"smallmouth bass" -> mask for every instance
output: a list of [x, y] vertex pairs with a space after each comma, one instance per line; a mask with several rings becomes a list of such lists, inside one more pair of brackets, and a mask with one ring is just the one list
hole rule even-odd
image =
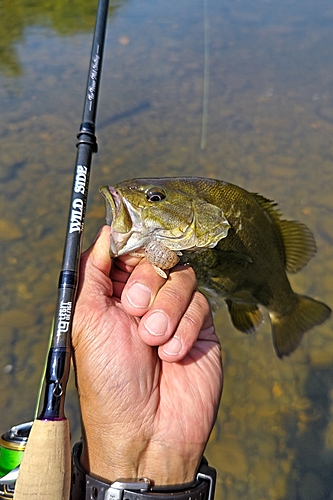
[[268, 311], [272, 327], [273, 344], [278, 358], [288, 355], [296, 349], [306, 331], [324, 322], [331, 314], [330, 308], [323, 303], [311, 298], [297, 294], [292, 290], [286, 273], [298, 273], [316, 253], [315, 239], [310, 231], [302, 222], [283, 220], [276, 203], [260, 195], [223, 181], [198, 177], [130, 179], [113, 186], [101, 186], [100, 191], [106, 200], [107, 223], [111, 226], [110, 253], [112, 257], [134, 252], [140, 254], [145, 250], [145, 256], [162, 276], [167, 277], [164, 270], [171, 268], [178, 263], [191, 265], [196, 273], [199, 290], [203, 292], [214, 307], [220, 298], [225, 299], [233, 325], [243, 333], [251, 333], [257, 330], [263, 320], [263, 314], [258, 305], [264, 306]]

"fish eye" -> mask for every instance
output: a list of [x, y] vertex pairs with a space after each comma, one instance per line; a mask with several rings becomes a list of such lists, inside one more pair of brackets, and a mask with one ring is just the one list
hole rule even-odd
[[163, 191], [155, 190], [157, 189], [152, 189], [148, 191], [147, 190], [146, 196], [147, 200], [151, 202], [159, 202], [165, 199], [166, 197], [165, 193]]

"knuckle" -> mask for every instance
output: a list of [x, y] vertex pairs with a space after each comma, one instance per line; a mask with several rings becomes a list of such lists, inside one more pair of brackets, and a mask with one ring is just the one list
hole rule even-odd
[[182, 282], [188, 286], [191, 286], [192, 288], [196, 288], [197, 284], [197, 280], [196, 275], [192, 267], [187, 265], [177, 265], [171, 270], [170, 274], [170, 278], [173, 279], [177, 278], [178, 279]]
[[164, 302], [165, 301], [170, 302], [173, 306], [175, 303], [178, 304], [181, 302], [184, 302], [184, 294], [180, 292], [182, 291], [180, 289], [173, 287], [166, 287], [162, 290], [163, 295], [160, 299]]

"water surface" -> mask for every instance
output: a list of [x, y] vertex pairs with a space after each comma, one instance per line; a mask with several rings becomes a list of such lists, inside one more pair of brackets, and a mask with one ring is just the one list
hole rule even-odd
[[[104, 206], [97, 186], [139, 176], [202, 175], [224, 179], [278, 201], [285, 216], [305, 223], [314, 231], [319, 253], [300, 274], [290, 278], [295, 290], [333, 304], [333, 230], [332, 226], [333, 110], [333, 5], [327, 1], [207, 0], [209, 23], [209, 94], [206, 150], [200, 150], [204, 65], [204, 0], [117, 1], [111, 5], [97, 124], [99, 151], [93, 162], [85, 235], [85, 247], [103, 222]], [[1, 347], [0, 354], [0, 431], [32, 418], [56, 297], [76, 150], [75, 141], [81, 119], [96, 5], [86, 1], [52, 3], [17, 0], [0, 3], [0, 81], [0, 251], [2, 256], [0, 302]], [[225, 370], [225, 387], [218, 419], [207, 449], [208, 460], [218, 468], [217, 500], [327, 500], [333, 498], [332, 472], [333, 468], [333, 360], [332, 319], [306, 335], [299, 349], [283, 362], [275, 358], [267, 322], [254, 337], [235, 332], [224, 307], [215, 317], [222, 344]], [[80, 434], [74, 386], [71, 381], [67, 403], [74, 438]]]

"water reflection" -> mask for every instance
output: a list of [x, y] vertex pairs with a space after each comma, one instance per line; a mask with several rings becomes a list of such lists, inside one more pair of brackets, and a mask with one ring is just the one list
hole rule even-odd
[[[94, 159], [85, 236], [86, 246], [103, 220], [105, 210], [97, 186], [131, 177], [159, 175], [207, 175], [230, 181], [278, 201], [286, 218], [301, 220], [314, 231], [319, 251], [307, 267], [291, 279], [294, 290], [333, 305], [332, 213], [333, 131], [333, 5], [327, 0], [321, 2], [284, 0], [280, 2], [209, 0], [210, 26], [210, 92], [207, 148], [203, 154], [200, 149], [203, 78], [203, 0], [169, 1], [133, 0], [116, 9], [109, 26], [97, 124], [99, 152]], [[1, 330], [0, 379], [1, 431], [31, 418], [54, 308], [68, 208], [70, 185], [75, 158], [75, 138], [81, 118], [95, 10], [88, 2], [46, 4], [3, 1], [1, 9], [0, 142], [0, 247], [1, 257], [0, 326]], [[327, 500], [332, 496], [332, 367], [333, 361], [332, 320], [308, 334], [295, 354], [282, 362], [275, 357], [267, 324], [252, 338], [234, 331], [223, 308], [216, 317], [225, 363], [225, 389], [216, 427], [207, 451], [210, 461], [219, 468], [218, 499]], [[79, 431], [79, 419], [71, 383], [67, 411], [74, 434]], [[71, 21], [67, 21], [66, 9], [71, 10]]]
[[[71, 36], [80, 33], [84, 33], [91, 32], [95, 24], [96, 6], [96, 2], [84, 0], [80, 1], [76, 0], [69, 2], [66, 0], [60, 0], [56, 2], [46, 2], [23, 0], [12, 0], [14, 1], [3, 0], [0, 4], [0, 69], [2, 73], [12, 77], [22, 74], [22, 64], [17, 49], [17, 44], [24, 43], [27, 28], [36, 27], [45, 27], [55, 32], [59, 35]], [[114, 10], [124, 4], [125, 0], [116, 0], [110, 2], [110, 15], [112, 15]]]

